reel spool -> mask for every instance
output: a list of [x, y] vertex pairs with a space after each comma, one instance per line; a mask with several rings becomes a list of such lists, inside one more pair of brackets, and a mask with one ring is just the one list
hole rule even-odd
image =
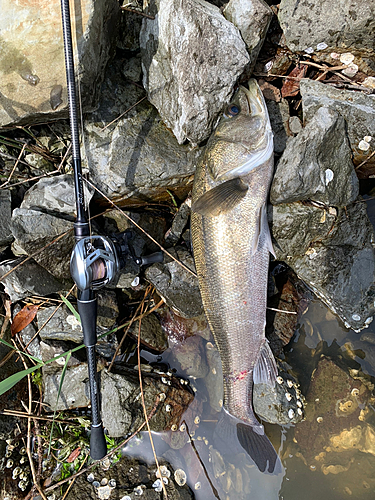
[[114, 282], [119, 271], [125, 267], [128, 255], [138, 265], [142, 266], [163, 261], [163, 253], [159, 252], [143, 257], [137, 257], [129, 240], [133, 238], [133, 233], [130, 229], [123, 232], [106, 237], [98, 235], [85, 237], [76, 243], [71, 257], [70, 266], [71, 275], [79, 290], [97, 290]]

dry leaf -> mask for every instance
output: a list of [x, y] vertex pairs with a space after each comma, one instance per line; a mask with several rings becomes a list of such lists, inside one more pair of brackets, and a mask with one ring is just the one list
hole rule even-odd
[[20, 312], [16, 314], [13, 320], [11, 327], [11, 331], [12, 337], [21, 331], [32, 322], [35, 317], [39, 307], [38, 305], [25, 305]]
[[81, 451], [81, 447], [77, 447], [74, 451], [73, 450], [67, 459], [66, 461], [69, 463], [71, 463], [79, 456]]
[[300, 87], [300, 80], [305, 77], [307, 70], [308, 66], [303, 64], [299, 64], [293, 69], [289, 75], [291, 77], [294, 79], [288, 78], [286, 79], [281, 89], [281, 93], [283, 98], [290, 96], [294, 96], [298, 94]]

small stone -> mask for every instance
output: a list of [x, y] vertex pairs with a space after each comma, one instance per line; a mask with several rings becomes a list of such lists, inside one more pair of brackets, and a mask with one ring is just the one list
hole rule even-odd
[[304, 52], [308, 54], [312, 54], [314, 51], [313, 47], [309, 47], [305, 49], [304, 48]]
[[291, 401], [292, 399], [292, 395], [290, 393], [286, 393], [285, 396], [287, 400], [287, 401]]
[[372, 139], [372, 136], [365, 136], [363, 139], [364, 141], [370, 143]]
[[360, 321], [361, 319], [360, 315], [356, 314], [353, 314], [352, 317], [353, 320], [356, 321]]
[[110, 479], [108, 483], [111, 488], [115, 488], [117, 484], [115, 479]]
[[162, 490], [162, 483], [161, 479], [157, 479], [153, 484], [152, 486], [155, 490], [157, 492], [161, 492]]
[[324, 42], [320, 42], [322, 43], [317, 44], [316, 49], [318, 51], [326, 49], [329, 46]]
[[371, 77], [367, 77], [362, 83], [362, 85], [368, 88], [375, 89], [375, 77], [369, 76]]
[[143, 490], [142, 485], [140, 485], [133, 489], [135, 495], [138, 496], [144, 495], [143, 494]]
[[195, 490], [199, 490], [201, 488], [201, 484], [200, 482], [196, 482], [194, 486]]
[[194, 420], [194, 422], [197, 426], [200, 422], [200, 417], [198, 416], [196, 416]]
[[289, 129], [292, 134], [296, 135], [303, 129], [302, 124], [300, 120], [297, 116], [291, 116], [288, 123], [289, 125]]
[[87, 481], [91, 483], [94, 481], [94, 475], [95, 474], [91, 473], [87, 476]]
[[316, 419], [318, 423], [322, 423], [323, 421], [323, 417], [319, 416], [320, 417], [316, 417], [318, 418]]

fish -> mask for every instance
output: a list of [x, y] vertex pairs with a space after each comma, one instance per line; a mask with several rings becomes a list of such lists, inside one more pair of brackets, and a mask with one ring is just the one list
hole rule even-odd
[[262, 472], [274, 473], [280, 471], [280, 462], [275, 450], [254, 413], [252, 402], [253, 383], [275, 384], [278, 368], [265, 335], [266, 311], [269, 253], [274, 253], [267, 218], [266, 206], [269, 189], [273, 174], [273, 135], [267, 109], [263, 95], [255, 79], [250, 79], [247, 89], [241, 85], [228, 105], [209, 139], [195, 172], [192, 196], [191, 235], [194, 258], [204, 310], [220, 354], [222, 364], [224, 392], [223, 409], [215, 432], [229, 449], [234, 442], [233, 433], [237, 436], [237, 441]]

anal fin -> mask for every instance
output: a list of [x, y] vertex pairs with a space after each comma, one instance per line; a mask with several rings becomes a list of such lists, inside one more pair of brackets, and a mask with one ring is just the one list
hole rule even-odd
[[278, 371], [275, 359], [267, 340], [265, 340], [261, 348], [259, 353], [259, 357], [256, 365], [254, 369], [253, 378], [254, 384], [263, 383], [268, 385], [273, 386], [276, 380]]
[[193, 203], [192, 207], [192, 211], [208, 217], [214, 217], [229, 211], [237, 205], [246, 195], [248, 187], [240, 178], [234, 178], [219, 185], [206, 192]]

